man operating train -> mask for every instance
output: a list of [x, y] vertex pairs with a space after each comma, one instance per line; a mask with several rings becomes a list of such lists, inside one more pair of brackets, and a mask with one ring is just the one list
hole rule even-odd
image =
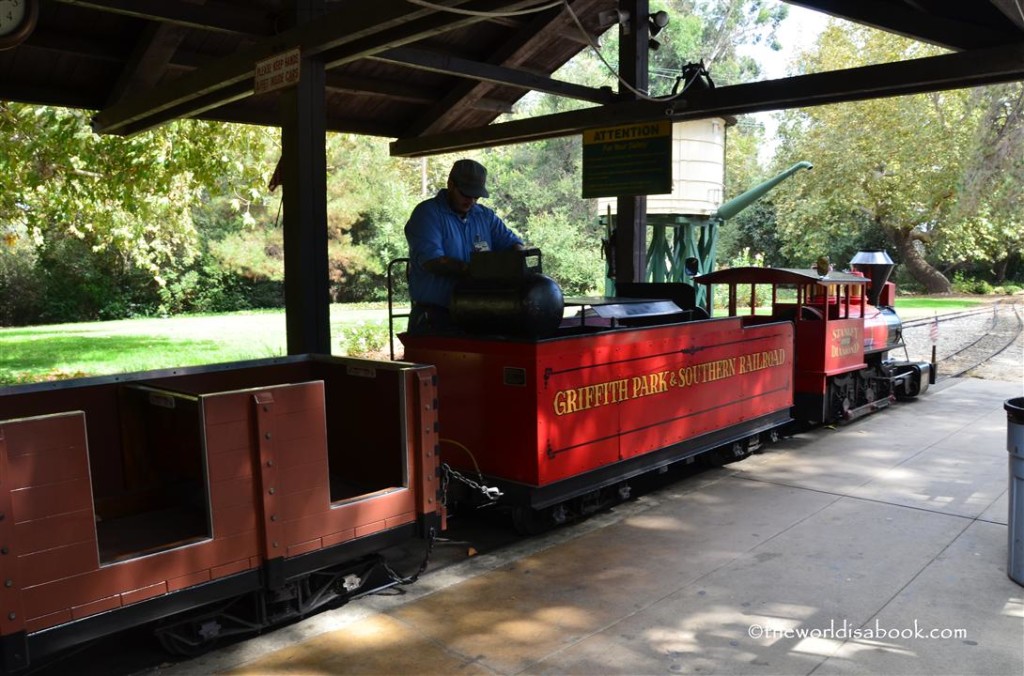
[[415, 207], [405, 227], [410, 259], [409, 283], [412, 305], [408, 328], [410, 334], [446, 332], [453, 328], [448, 309], [452, 292], [457, 282], [468, 274], [470, 256], [475, 251], [497, 251], [524, 248], [522, 240], [506, 226], [493, 210], [478, 203], [480, 197], [489, 197], [486, 168], [475, 160], [461, 158], [452, 165], [445, 188]]

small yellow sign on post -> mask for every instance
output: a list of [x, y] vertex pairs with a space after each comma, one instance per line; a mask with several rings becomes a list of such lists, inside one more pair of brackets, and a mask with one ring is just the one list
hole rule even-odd
[[583, 198], [635, 195], [667, 194], [672, 192], [672, 123], [667, 120], [586, 130], [583, 134]]

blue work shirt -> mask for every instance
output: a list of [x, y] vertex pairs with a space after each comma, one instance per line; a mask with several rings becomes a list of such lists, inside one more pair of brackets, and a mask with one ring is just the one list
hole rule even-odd
[[468, 262], [472, 251], [501, 251], [522, 244], [522, 240], [511, 231], [493, 210], [475, 203], [464, 218], [450, 208], [446, 189], [441, 189], [435, 197], [421, 202], [413, 211], [405, 227], [411, 259], [409, 278], [411, 301], [448, 307], [456, 280], [450, 277], [433, 274], [423, 269], [423, 263], [443, 256]]

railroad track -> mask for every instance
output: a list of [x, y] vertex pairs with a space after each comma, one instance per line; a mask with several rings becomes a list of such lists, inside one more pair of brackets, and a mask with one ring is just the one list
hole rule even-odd
[[[1008, 352], [1020, 341], [1024, 323], [1020, 304], [998, 303], [990, 307], [928, 318], [909, 321], [904, 324], [905, 335], [921, 337], [936, 324], [944, 337], [939, 343], [937, 351], [938, 371], [938, 381], [965, 376], [992, 364], [998, 364], [1001, 357], [1013, 357], [1013, 353]], [[1014, 359], [1007, 358], [1010, 369], [1016, 363]], [[1017, 373], [1022, 368], [1016, 364]]]

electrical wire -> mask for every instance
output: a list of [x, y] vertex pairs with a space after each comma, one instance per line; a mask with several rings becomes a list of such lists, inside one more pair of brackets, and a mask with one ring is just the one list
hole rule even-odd
[[487, 18], [500, 18], [526, 15], [543, 11], [553, 8], [562, 4], [562, 0], [555, 0], [539, 6], [521, 10], [505, 12], [490, 12], [460, 9], [461, 8], [436, 4], [427, 0], [405, 0], [409, 3], [430, 9], [468, 16], [473, 16]]
[[441, 438], [438, 440], [442, 443], [447, 443], [455, 446], [463, 450], [469, 457], [481, 482], [483, 482], [483, 476], [474, 454], [466, 446], [459, 442], [452, 439], [445, 438]]
[[439, 4], [426, 0], [406, 0], [408, 3], [430, 9], [457, 14], [487, 18], [495, 18], [512, 17], [540, 12], [562, 5], [572, 19], [577, 28], [592, 50], [610, 73], [618, 82], [641, 100], [657, 102], [671, 101], [682, 96], [695, 80], [688, 82], [681, 91], [675, 92], [665, 96], [652, 96], [647, 92], [641, 90], [628, 83], [605, 58], [601, 53], [599, 47], [582, 24], [578, 16], [572, 8], [569, 0], [556, 0], [529, 9], [507, 12], [488, 12], [463, 9]]
[[664, 96], [655, 97], [646, 92], [639, 90], [626, 81], [605, 58], [601, 53], [599, 47], [584, 27], [571, 6], [569, 0], [562, 0], [565, 8], [580, 32], [590, 47], [607, 69], [617, 80], [623, 86], [639, 98], [646, 101], [662, 102], [676, 99], [682, 96], [695, 80], [688, 82], [681, 91]]

